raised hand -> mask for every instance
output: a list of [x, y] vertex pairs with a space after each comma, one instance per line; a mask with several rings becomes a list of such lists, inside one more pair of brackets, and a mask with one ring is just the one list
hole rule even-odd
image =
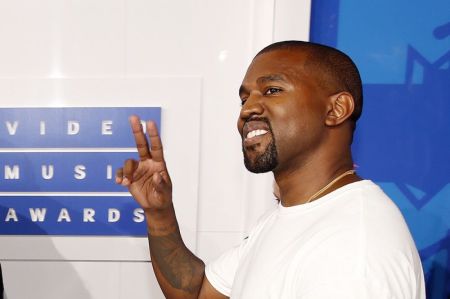
[[116, 183], [127, 187], [135, 199], [144, 210], [148, 212], [155, 210], [162, 210], [168, 207], [172, 204], [172, 184], [166, 166], [163, 154], [163, 149], [161, 140], [157, 130], [156, 125], [153, 121], [146, 122], [147, 133], [149, 137], [151, 148], [143, 131], [139, 117], [132, 115], [129, 120], [135, 140], [140, 159], [139, 161], [131, 159], [126, 160], [123, 167], [118, 169], [116, 173]]
[[140, 159], [139, 161], [131, 159], [125, 161], [123, 168], [118, 169], [116, 173], [116, 183], [128, 187], [129, 191], [144, 210], [146, 214], [151, 263], [158, 281], [167, 298], [226, 298], [212, 287], [205, 277], [204, 272], [205, 264], [191, 252], [185, 245], [181, 237], [172, 201], [172, 184], [164, 161], [162, 144], [155, 123], [151, 121], [145, 123], [150, 142], [150, 148], [139, 119], [137, 116], [130, 116], [130, 122]]

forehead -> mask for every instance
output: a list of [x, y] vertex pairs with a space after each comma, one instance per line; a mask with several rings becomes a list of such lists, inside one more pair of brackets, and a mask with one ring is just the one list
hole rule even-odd
[[305, 74], [305, 69], [308, 56], [306, 51], [296, 50], [274, 50], [259, 55], [254, 58], [248, 69], [244, 78], [243, 82], [249, 82], [256, 81], [260, 76], [281, 75], [290, 81], [294, 81]]

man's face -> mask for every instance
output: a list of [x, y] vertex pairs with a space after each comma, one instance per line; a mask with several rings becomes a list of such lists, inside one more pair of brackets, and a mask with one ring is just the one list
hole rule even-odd
[[318, 87], [315, 71], [305, 68], [306, 54], [298, 51], [282, 50], [275, 50], [257, 56], [249, 67], [243, 81], [239, 92], [242, 102], [242, 107], [238, 122], [238, 129], [242, 137], [242, 144], [244, 156], [244, 163], [249, 171], [257, 173], [270, 171], [293, 166], [297, 167], [304, 163], [315, 151], [320, 144], [320, 140], [323, 135], [324, 121], [326, 110], [324, 98], [326, 93]]

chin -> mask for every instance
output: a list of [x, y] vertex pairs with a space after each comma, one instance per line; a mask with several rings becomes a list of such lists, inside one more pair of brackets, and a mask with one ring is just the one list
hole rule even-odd
[[275, 144], [273, 141], [267, 147], [263, 153], [256, 155], [253, 151], [249, 155], [249, 150], [243, 149], [244, 157], [244, 162], [245, 166], [250, 172], [255, 173], [265, 173], [273, 170], [277, 167], [278, 163], [278, 156]]
[[247, 164], [246, 166], [247, 170], [249, 170], [251, 172], [256, 174], [261, 173], [265, 173], [269, 172], [273, 170], [272, 168], [263, 168], [253, 167], [249, 167]]

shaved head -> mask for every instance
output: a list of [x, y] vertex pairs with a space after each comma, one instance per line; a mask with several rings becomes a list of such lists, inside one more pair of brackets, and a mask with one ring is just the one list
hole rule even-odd
[[301, 41], [285, 41], [272, 44], [261, 50], [256, 56], [269, 52], [278, 50], [299, 51], [306, 52], [308, 58], [304, 68], [316, 75], [317, 83], [325, 90], [332, 94], [343, 92], [347, 92], [351, 94], [353, 98], [355, 107], [350, 119], [356, 122], [361, 115], [363, 102], [362, 85], [359, 72], [354, 62], [344, 53], [334, 48], [319, 44]]

